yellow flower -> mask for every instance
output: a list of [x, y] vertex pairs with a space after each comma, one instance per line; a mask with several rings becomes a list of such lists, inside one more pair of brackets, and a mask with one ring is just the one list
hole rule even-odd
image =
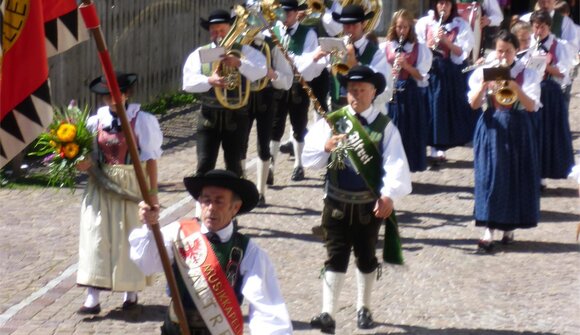
[[62, 142], [70, 142], [74, 140], [76, 136], [77, 130], [76, 126], [72, 124], [68, 123], [62, 123], [58, 128], [56, 134], [57, 134], [57, 138]]
[[68, 159], [73, 159], [77, 156], [79, 152], [79, 147], [77, 143], [71, 142], [72, 143], [67, 143], [62, 149], [63, 153], [64, 151], [64, 156]]

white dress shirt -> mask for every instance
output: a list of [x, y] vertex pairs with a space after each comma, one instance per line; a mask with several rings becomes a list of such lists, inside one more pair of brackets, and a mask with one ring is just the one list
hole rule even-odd
[[[380, 191], [381, 196], [388, 196], [395, 201], [410, 193], [412, 189], [411, 182], [411, 176], [406, 156], [400, 134], [393, 122], [389, 122], [384, 131], [382, 141], [382, 159], [384, 174], [382, 179], [383, 185]], [[310, 128], [305, 138], [305, 145], [302, 157], [304, 166], [315, 169], [321, 169], [327, 167], [330, 153], [325, 151], [324, 147], [327, 141], [332, 135], [330, 127], [325, 119], [320, 119]], [[375, 107], [371, 107], [361, 114], [369, 124], [375, 121], [380, 112]], [[348, 110], [351, 114], [355, 114], [354, 110], [348, 105]], [[346, 163], [351, 164], [347, 159]]]
[[[272, 67], [276, 74], [278, 78], [270, 80], [274, 88], [282, 90], [288, 90], [292, 86], [294, 75], [292, 68], [278, 47], [274, 45], [274, 47], [270, 49], [270, 54], [272, 58]], [[261, 44], [264, 39], [265, 34], [261, 33], [256, 36], [255, 40], [255, 44], [261, 46]]]
[[[203, 47], [199, 47], [187, 57], [183, 70], [183, 83], [182, 87], [186, 92], [195, 93], [201, 93], [209, 91], [213, 86], [208, 82], [208, 77], [202, 73], [202, 64], [200, 60], [199, 50]], [[239, 70], [244, 77], [251, 82], [262, 78], [267, 74], [266, 64], [266, 60], [263, 54], [259, 51], [248, 45], [243, 45], [241, 49], [242, 54], [241, 63]], [[211, 48], [218, 47], [215, 43], [211, 42]]]
[[489, 26], [495, 27], [499, 27], [504, 18], [503, 13], [499, 4], [497, 0], [484, 0], [481, 5], [482, 8], [485, 12], [485, 16], [487, 16], [490, 21]]
[[[283, 298], [279, 287], [274, 268], [267, 254], [250, 239], [243, 258], [240, 264], [240, 273], [243, 277], [241, 290], [245, 300], [249, 303], [249, 327], [252, 334], [262, 334], [285, 335], [292, 334], [292, 324]], [[147, 226], [143, 224], [143, 227], [133, 230], [128, 238], [131, 246], [130, 257], [146, 276], [158, 272], [162, 272], [163, 268], [154, 239], [153, 234]], [[170, 261], [173, 262], [174, 257], [172, 248], [173, 238], [177, 236], [180, 228], [180, 223], [176, 221], [164, 226], [161, 230]], [[232, 223], [216, 233], [222, 241], [227, 241], [232, 237], [234, 230], [233, 224]], [[201, 223], [201, 233], [207, 233], [208, 229]]]

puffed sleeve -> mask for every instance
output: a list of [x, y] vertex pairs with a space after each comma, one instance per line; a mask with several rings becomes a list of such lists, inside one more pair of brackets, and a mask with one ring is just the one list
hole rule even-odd
[[453, 43], [458, 46], [462, 49], [462, 55], [456, 55], [450, 52], [450, 58], [454, 64], [460, 64], [469, 57], [469, 55], [474, 45], [475, 41], [474, 35], [472, 30], [468, 23], [464, 20], [462, 18], [456, 17], [453, 22], [459, 29], [457, 37]]
[[140, 160], [145, 161], [153, 159], [160, 159], [162, 152], [161, 148], [163, 140], [163, 136], [157, 118], [153, 115], [149, 113], [141, 111], [138, 114], [135, 126], [135, 132], [138, 138], [140, 151]]
[[493, 27], [499, 27], [504, 18], [503, 13], [499, 5], [498, 0], [484, 0], [482, 7], [485, 12], [485, 14], [488, 18], [490, 20], [490, 24], [489, 25]]
[[542, 105], [540, 100], [541, 94], [541, 84], [542, 77], [535, 71], [531, 69], [525, 69], [524, 75], [524, 79], [522, 87], [522, 91], [531, 99], [534, 101], [534, 111], [537, 112]]
[[281, 52], [277, 46], [271, 50], [271, 54], [273, 58], [273, 66], [275, 71], [277, 75], [277, 79], [271, 81], [274, 88], [284, 90], [288, 90], [292, 86], [294, 75], [293, 70], [291, 66]]
[[274, 268], [267, 254], [261, 249], [251, 240], [246, 249], [246, 253], [240, 265], [240, 272], [243, 276], [242, 291], [244, 298], [249, 304], [249, 326], [251, 334], [292, 335], [292, 326], [288, 311], [281, 292]]
[[[468, 99], [469, 103], [472, 103], [483, 82], [483, 68], [480, 67], [473, 71], [473, 72], [469, 78], [468, 83], [469, 90], [467, 94]], [[485, 94], [483, 98], [482, 96], [482, 102], [485, 98]]]
[[421, 80], [416, 80], [418, 87], [428, 87], [429, 72], [431, 68], [432, 64], [433, 56], [432, 52], [428, 49], [426, 45], [420, 42], [418, 45], [419, 50], [418, 51], [418, 56], [416, 65], [416, 69], [418, 70], [421, 75], [423, 79]]
[[426, 45], [427, 42], [427, 38], [426, 34], [427, 30], [427, 25], [430, 19], [429, 15], [424, 17], [420, 18], [415, 25], [415, 31], [417, 36], [418, 42]]

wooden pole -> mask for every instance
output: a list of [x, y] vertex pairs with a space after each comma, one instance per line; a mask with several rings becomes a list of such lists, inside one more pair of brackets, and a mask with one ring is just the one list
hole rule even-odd
[[[121, 119], [122, 129], [128, 144], [130, 154], [138, 181], [140, 190], [144, 200], [148, 205], [152, 205], [148, 187], [138, 153], [134, 135], [125, 111], [125, 107], [121, 99], [121, 94], [108, 49], [101, 29], [99, 20], [94, 3], [90, 0], [83, 0], [83, 3], [79, 7], [87, 28], [92, 34], [96, 43], [97, 48], [102, 67], [113, 98], [118, 116]], [[149, 226], [153, 233], [156, 245], [162, 262], [165, 275], [168, 283], [173, 304], [179, 323], [182, 335], [190, 335], [189, 329], [183, 306], [175, 278], [158, 224]]]

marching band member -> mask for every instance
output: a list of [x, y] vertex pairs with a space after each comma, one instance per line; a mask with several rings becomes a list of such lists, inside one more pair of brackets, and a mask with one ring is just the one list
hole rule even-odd
[[[337, 144], [344, 141], [358, 148], [356, 153], [345, 158], [345, 168], [328, 168], [322, 221], [327, 257], [325, 262], [322, 284], [322, 312], [311, 319], [310, 323], [313, 328], [317, 328], [326, 333], [333, 333], [336, 327], [335, 314], [338, 308], [338, 300], [345, 278], [352, 249], [356, 258], [357, 270], [356, 274], [358, 290], [356, 308], [358, 329], [369, 329], [374, 327], [370, 302], [379, 265], [376, 253], [379, 229], [383, 220], [392, 214], [394, 202], [411, 192], [411, 180], [407, 162], [399, 133], [389, 118], [374, 107], [371, 101], [385, 88], [386, 82], [382, 74], [376, 73], [366, 66], [355, 66], [344, 76], [339, 77], [346, 88], [349, 105], [331, 113], [327, 117], [339, 134], [332, 134], [331, 129], [325, 118], [316, 122], [307, 136], [304, 157], [305, 166], [317, 169], [326, 168], [330, 158], [335, 156]], [[381, 171], [375, 175], [373, 171]]]
[[[551, 33], [555, 35], [558, 38], [567, 41], [570, 51], [576, 53], [578, 52], [577, 33], [574, 22], [568, 17], [564, 16], [555, 10], [556, 0], [538, 0], [537, 5], [539, 10], [544, 10], [548, 12], [552, 20], [552, 24], [550, 28]], [[533, 11], [519, 18], [523, 21], [531, 22], [530, 18], [533, 13]]]
[[574, 163], [572, 141], [568, 117], [568, 108], [562, 87], [570, 84], [569, 75], [573, 60], [568, 48], [550, 32], [552, 21], [550, 13], [544, 10], [533, 12], [530, 18], [534, 35], [539, 44], [531, 47], [534, 51], [533, 55], [542, 54], [547, 56], [547, 64], [545, 70], [544, 78], [541, 83], [541, 97], [542, 107], [537, 116], [538, 129], [540, 138], [539, 156], [541, 164], [541, 178], [565, 179]]
[[[504, 18], [501, 8], [497, 0], [457, 0], [457, 3], [466, 3], [470, 4], [476, 2], [480, 4], [483, 13], [480, 20], [480, 27], [482, 30], [482, 39], [481, 50], [494, 48], [494, 37], [498, 31], [501, 24]], [[482, 51], [479, 55], [483, 55]]]
[[[243, 143], [240, 139], [245, 138], [248, 126], [248, 118], [247, 107], [233, 110], [224, 108], [215, 97], [214, 87], [222, 88], [226, 86], [225, 78], [211, 68], [211, 64], [206, 63], [202, 64], [200, 58], [200, 50], [206, 48], [214, 48], [219, 46], [219, 41], [224, 38], [230, 29], [233, 19], [228, 11], [218, 9], [211, 12], [207, 20], [201, 18], [201, 24], [202, 28], [209, 31], [211, 43], [198, 48], [188, 56], [183, 69], [183, 90], [193, 93], [201, 93], [201, 116], [197, 132], [197, 165], [196, 174], [204, 174], [215, 167], [219, 151], [220, 143], [223, 148], [226, 168], [242, 177], [243, 172], [241, 158]], [[265, 76], [267, 72], [265, 58], [259, 51], [247, 45], [242, 45], [240, 50], [243, 56], [239, 58], [232, 55], [224, 55], [221, 60], [227, 66], [237, 68], [245, 79], [250, 82], [255, 81]]]
[[[387, 85], [384, 92], [379, 92], [378, 96], [374, 103], [377, 108], [384, 110], [385, 103], [389, 100], [389, 89], [393, 87], [390, 64], [386, 60], [384, 52], [374, 41], [370, 40], [364, 30], [364, 24], [376, 14], [372, 12], [365, 14], [365, 9], [360, 5], [352, 4], [344, 7], [341, 12], [332, 14], [334, 20], [343, 25], [343, 34], [348, 37], [346, 49], [346, 64], [350, 69], [356, 65], [364, 65], [368, 66], [374, 71], [382, 74], [387, 80]], [[345, 90], [339, 84], [337, 79], [333, 78], [334, 87], [332, 97], [333, 109], [337, 109], [346, 105], [346, 96], [340, 96], [340, 92]]]
[[529, 113], [537, 111], [540, 105], [540, 94], [539, 77], [536, 71], [525, 68], [525, 64], [515, 59], [519, 42], [514, 35], [506, 31], [501, 31], [497, 37], [495, 54], [498, 60], [508, 65], [512, 80], [507, 81], [507, 86], [517, 97], [517, 101], [509, 106], [501, 105], [495, 94], [499, 84], [495, 81], [484, 81], [482, 67], [475, 70], [469, 80], [468, 98], [472, 109], [480, 109], [487, 100], [487, 108], [478, 121], [474, 137], [475, 207], [474, 211], [476, 226], [486, 227], [484, 234], [478, 243], [478, 252], [491, 252], [493, 248], [493, 233], [495, 229], [504, 231], [502, 242], [511, 243], [514, 237], [513, 230], [517, 228], [531, 228], [537, 225], [539, 214], [539, 166], [537, 156], [537, 145], [536, 136]]
[[411, 172], [426, 170], [427, 165], [426, 154], [429, 112], [428, 108], [427, 91], [429, 72], [432, 62], [432, 52], [423, 44], [418, 42], [414, 27], [414, 18], [408, 11], [403, 9], [394, 13], [386, 38], [387, 42], [381, 45], [381, 49], [385, 50], [387, 59], [393, 68], [391, 77], [395, 79], [392, 99], [388, 107], [388, 113], [401, 134], [402, 139]]
[[445, 161], [445, 150], [449, 148], [467, 143], [471, 141], [477, 113], [472, 112], [466, 99], [461, 99], [467, 91], [467, 80], [462, 70], [474, 44], [474, 37], [471, 28], [467, 22], [457, 15], [456, 3], [451, 0], [438, 0], [428, 15], [418, 20], [415, 27], [419, 43], [424, 43], [435, 53], [429, 79], [428, 96], [430, 111], [429, 138], [428, 143], [431, 147], [431, 155], [435, 160]]
[[531, 25], [527, 22], [523, 21], [517, 21], [511, 28], [511, 33], [517, 37], [519, 43], [519, 47], [517, 51], [516, 58], [522, 61], [525, 65], [530, 49], [531, 45], [532, 33], [532, 29]]
[[[201, 219], [180, 219], [161, 228], [162, 237], [176, 281], [191, 335], [230, 334], [243, 334], [244, 323], [241, 305], [244, 300], [249, 306], [248, 323], [251, 334], [292, 335], [292, 324], [279, 285], [274, 268], [268, 254], [249, 237], [235, 230], [233, 220], [234, 216], [249, 212], [255, 207], [259, 196], [255, 185], [250, 181], [236, 176], [233, 172], [225, 170], [212, 170], [204, 175], [184, 178], [184, 186], [194, 199], [202, 204]], [[151, 207], [141, 201], [139, 205], [139, 216], [144, 224], [131, 232], [129, 237], [131, 259], [146, 275], [164, 271], [150, 226], [159, 225], [159, 206]], [[182, 335], [174, 307], [170, 302], [161, 330], [162, 335]]]
[[269, 59], [270, 63], [267, 74], [269, 81], [268, 85], [260, 91], [255, 91], [251, 93], [248, 105], [249, 119], [248, 130], [242, 153], [242, 161], [245, 161], [248, 147], [249, 136], [254, 120], [256, 121], [257, 143], [257, 147], [258, 155], [260, 160], [257, 164], [256, 185], [260, 194], [258, 203], [258, 207], [266, 204], [265, 199], [266, 181], [269, 171], [269, 167], [271, 158], [270, 149], [270, 143], [272, 136], [272, 129], [275, 111], [272, 107], [274, 91], [277, 90], [287, 91], [292, 85], [294, 75], [292, 69], [278, 47], [272, 42], [271, 37], [260, 34], [255, 38], [254, 47], [260, 49], [264, 44], [269, 47], [271, 58]]
[[[267, 182], [269, 186], [273, 184], [274, 174], [274, 168], [280, 145], [280, 141], [284, 133], [286, 120], [289, 114], [292, 129], [292, 142], [295, 155], [294, 168], [291, 178], [294, 181], [304, 180], [304, 170], [301, 157], [304, 146], [304, 137], [307, 131], [308, 115], [308, 110], [310, 103], [309, 96], [297, 80], [289, 90], [275, 95], [274, 102], [276, 110], [273, 126], [272, 140], [270, 144], [270, 152], [272, 156]], [[274, 34], [290, 54], [295, 64], [297, 69], [305, 80], [311, 82], [319, 76], [329, 76], [325, 71], [326, 63], [323, 57], [312, 57], [318, 46], [318, 39], [315, 31], [301, 24], [298, 20], [298, 12], [307, 8], [305, 4], [298, 4], [298, 0], [281, 0], [280, 4], [286, 14], [284, 22], [278, 21], [273, 29]], [[326, 98], [319, 95], [316, 97], [324, 109]], [[324, 90], [316, 90], [320, 93]]]

